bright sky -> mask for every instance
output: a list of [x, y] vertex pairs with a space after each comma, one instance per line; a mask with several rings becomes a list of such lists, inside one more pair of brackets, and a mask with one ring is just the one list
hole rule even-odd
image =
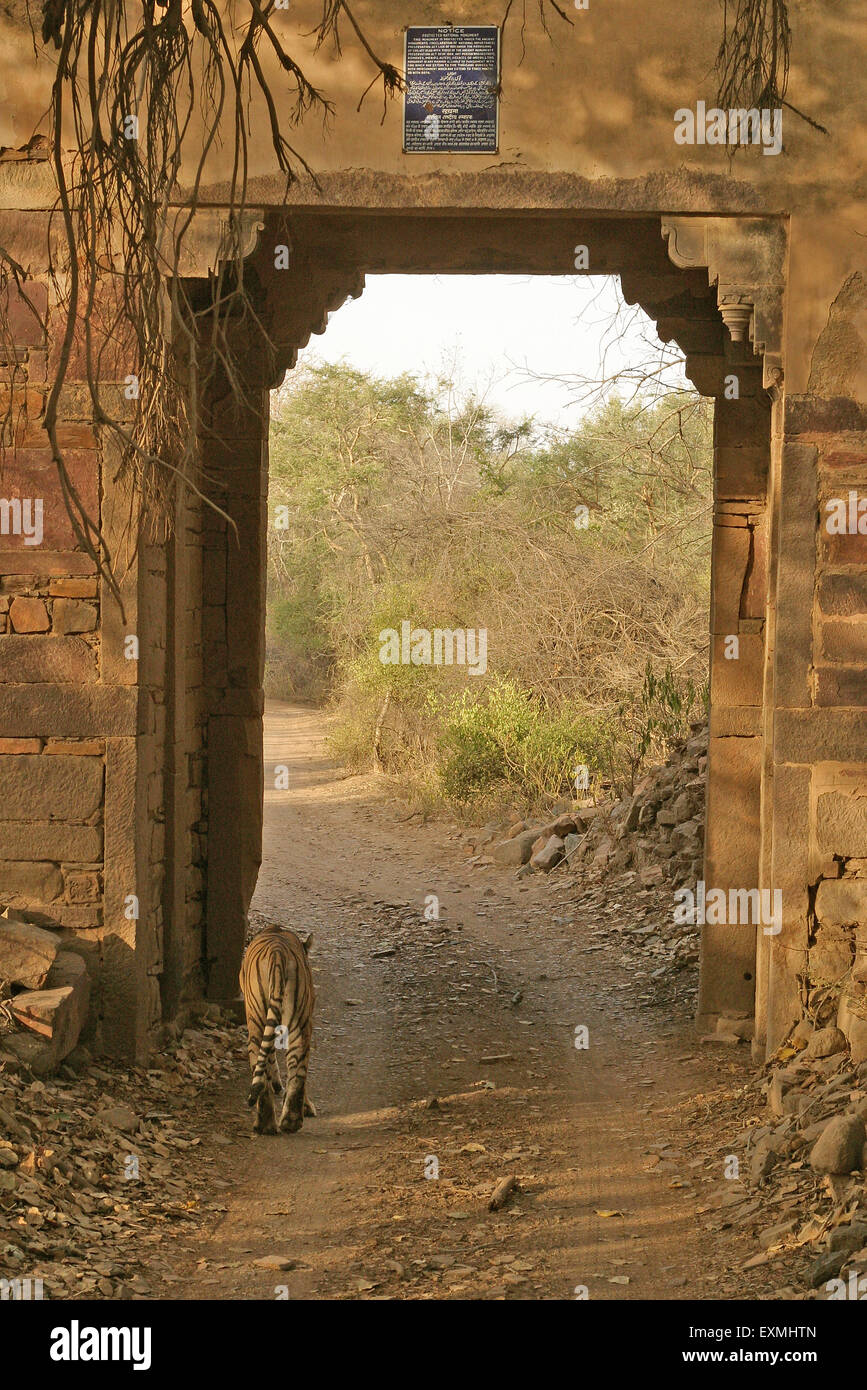
[[[608, 342], [607, 373], [617, 366], [647, 358], [637, 323], [612, 347], [610, 322], [618, 303], [618, 282], [611, 277], [557, 277], [490, 275], [369, 275], [363, 295], [332, 314], [325, 335], [313, 337], [299, 359], [335, 362], [343, 358], [356, 367], [383, 376], [435, 373], [458, 356], [462, 381], [484, 387], [491, 383], [488, 399], [510, 416], [535, 415], [538, 419], [565, 425], [574, 424], [581, 412], [569, 402], [576, 392], [566, 384], [529, 380], [529, 373], [548, 373], [563, 377], [575, 373], [600, 378], [600, 357]], [[653, 324], [641, 313], [644, 330], [655, 339]]]

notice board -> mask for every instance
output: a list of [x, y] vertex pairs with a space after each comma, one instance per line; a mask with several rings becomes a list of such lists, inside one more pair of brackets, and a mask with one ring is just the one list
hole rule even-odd
[[404, 152], [409, 153], [498, 153], [499, 118], [500, 29], [496, 26], [411, 26], [406, 30], [405, 47]]

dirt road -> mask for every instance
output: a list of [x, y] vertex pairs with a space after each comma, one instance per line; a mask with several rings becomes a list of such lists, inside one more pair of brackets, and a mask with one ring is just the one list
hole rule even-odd
[[[713, 1098], [737, 1086], [750, 1070], [748, 1052], [699, 1047], [683, 992], [665, 1008], [648, 996], [648, 975], [624, 949], [617, 902], [606, 904], [605, 918], [575, 899], [576, 888], [537, 877], [522, 882], [500, 867], [469, 868], [457, 826], [413, 824], [371, 777], [345, 777], [325, 752], [323, 718], [316, 712], [270, 703], [266, 722], [266, 769], [289, 765], [289, 791], [266, 790], [265, 856], [253, 908], [313, 934], [317, 1006], [309, 1087], [320, 1112], [297, 1136], [254, 1137], [244, 1099], [247, 1080], [240, 1048], [236, 1081], [212, 1088], [193, 1122], [207, 1156], [209, 1202], [199, 1224], [160, 1245], [146, 1272], [151, 1296], [179, 1298], [574, 1298], [584, 1291], [593, 1299], [750, 1297], [748, 1277], [732, 1273], [756, 1247], [718, 1215], [726, 1135], [713, 1134]], [[495, 1181], [515, 1173], [521, 1188], [500, 1213], [486, 1210]], [[424, 920], [432, 893], [439, 899], [440, 920]], [[253, 1263], [269, 1256], [293, 1267], [276, 1271]], [[575, 1027], [589, 1029], [589, 1047], [574, 1047]]]

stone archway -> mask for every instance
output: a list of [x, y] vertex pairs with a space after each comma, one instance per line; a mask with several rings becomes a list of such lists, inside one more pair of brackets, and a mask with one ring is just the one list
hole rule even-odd
[[[773, 419], [781, 400], [785, 226], [777, 219], [486, 214], [443, 215], [415, 212], [263, 212], [256, 214], [259, 240], [245, 263], [269, 340], [244, 342], [249, 400], [233, 423], [231, 402], [215, 388], [203, 451], [217, 500], [236, 522], [237, 539], [213, 517], [204, 520], [202, 570], [191, 575], [202, 623], [201, 650], [207, 653], [201, 687], [183, 693], [206, 723], [208, 812], [207, 921], [203, 953], [208, 994], [214, 999], [232, 998], [261, 844], [261, 735], [267, 470], [267, 388], [277, 384], [311, 334], [324, 331], [329, 312], [362, 291], [365, 272], [571, 272], [575, 247], [588, 247], [589, 273], [618, 273], [628, 302], [638, 302], [655, 322], [662, 340], [675, 340], [686, 355], [687, 373], [702, 392], [715, 397], [715, 491], [712, 575], [712, 704], [705, 881], [724, 890], [768, 887], [769, 701], [773, 660], [770, 578]], [[767, 943], [748, 925], [704, 928], [700, 1010], [704, 1027], [721, 1015], [752, 1015], [758, 999], [759, 1031], [763, 1034]], [[168, 922], [166, 962], [184, 960], [175, 919]], [[178, 785], [169, 824], [181, 826], [188, 789]], [[726, 660], [723, 645], [733, 635], [739, 643], [738, 660]], [[189, 603], [175, 616], [189, 636]], [[175, 998], [182, 998], [181, 970], [175, 971]]]
[[[826, 984], [841, 992], [838, 1019], [858, 1061], [867, 1056], [867, 889], [867, 730], [865, 536], [858, 526], [834, 535], [823, 522], [827, 505], [862, 492], [867, 439], [861, 344], [863, 277], [849, 274], [831, 307], [811, 364], [805, 346], [818, 309], [805, 290], [803, 249], [783, 216], [577, 212], [550, 205], [540, 184], [532, 212], [446, 205], [260, 208], [246, 215], [244, 265], [258, 319], [233, 324], [246, 383], [239, 402], [216, 370], [204, 413], [202, 450], [210, 493], [230, 515], [234, 527], [195, 497], [179, 501], [171, 541], [121, 548], [123, 615], [70, 532], [39, 420], [50, 375], [52, 308], [46, 301], [46, 210], [2, 212], [4, 244], [29, 263], [28, 299], [10, 305], [10, 363], [27, 374], [13, 393], [16, 424], [5, 477], [11, 494], [26, 498], [37, 480], [55, 519], [40, 549], [7, 539], [2, 553], [0, 791], [7, 809], [5, 876], [9, 906], [46, 915], [75, 931], [98, 961], [100, 1010], [96, 1042], [113, 1053], [145, 1056], [154, 1031], [196, 998], [234, 995], [236, 967], [260, 852], [262, 675], [268, 391], [347, 295], [361, 292], [365, 270], [573, 273], [575, 246], [588, 247], [587, 272], [620, 274], [625, 290], [683, 350], [693, 382], [716, 398], [712, 712], [706, 883], [782, 893], [781, 930], [770, 935], [745, 926], [712, 925], [704, 933], [701, 996], [702, 1019], [755, 1009], [758, 1046], [772, 1050]], [[135, 501], [116, 480], [116, 461], [95, 426], [87, 387], [67, 382], [61, 427], [73, 472], [111, 542], [121, 539]], [[219, 205], [198, 214], [183, 268], [203, 297], [221, 240]], [[10, 606], [20, 594], [16, 612], [37, 612], [39, 631], [18, 626]], [[140, 638], [140, 659], [126, 659], [128, 635]], [[724, 642], [739, 637], [738, 662], [726, 660]], [[289, 248], [285, 271], [274, 265], [277, 245]], [[738, 398], [726, 398], [725, 379], [738, 376]], [[123, 410], [121, 383], [104, 382]], [[41, 792], [50, 782], [59, 789], [50, 807]], [[564, 198], [552, 175], [551, 202]]]

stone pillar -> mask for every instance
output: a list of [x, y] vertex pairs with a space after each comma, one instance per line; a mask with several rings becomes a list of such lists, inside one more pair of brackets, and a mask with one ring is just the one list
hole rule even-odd
[[203, 570], [201, 500], [185, 488], [179, 488], [175, 499], [174, 528], [167, 547], [167, 596], [168, 618], [167, 653], [166, 805], [165, 968], [162, 983], [163, 1017], [174, 1018], [183, 1004], [203, 993], [203, 947], [207, 816], [204, 770], [207, 718], [204, 691], [202, 600]]
[[237, 998], [239, 969], [249, 909], [261, 860], [263, 804], [262, 732], [265, 625], [267, 463], [269, 400], [265, 383], [270, 375], [263, 344], [252, 337], [237, 350], [243, 372], [242, 399], [233, 398], [225, 380], [216, 379], [208, 406], [203, 452], [213, 500], [231, 517], [232, 526], [208, 506], [203, 509], [204, 573], [204, 676], [208, 702], [207, 745], [208, 848], [205, 966], [208, 996], [217, 1001]]
[[[725, 385], [716, 402], [714, 433], [714, 514], [711, 587], [711, 701], [704, 878], [707, 888], [755, 890], [760, 884], [762, 728], [768, 556], [766, 497], [770, 450], [770, 403], [762, 385], [762, 368], [744, 344], [726, 344]], [[756, 927], [749, 924], [704, 926], [699, 1006], [700, 1026], [709, 1026], [719, 1014], [752, 1015], [755, 1004]]]

